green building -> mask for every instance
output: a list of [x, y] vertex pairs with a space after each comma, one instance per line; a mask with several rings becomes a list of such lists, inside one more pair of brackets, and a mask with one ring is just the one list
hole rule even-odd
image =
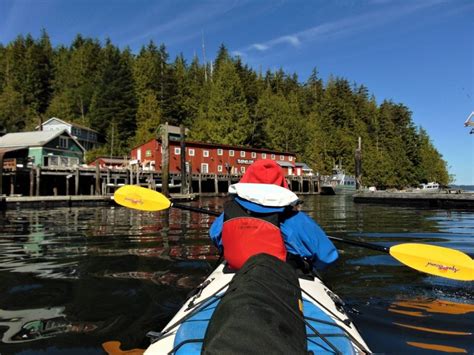
[[73, 167], [83, 163], [85, 149], [66, 129], [59, 131], [38, 131], [28, 132], [10, 133], [0, 138], [0, 160], [7, 161], [14, 161], [15, 166], [20, 167], [34, 166], [49, 167]]

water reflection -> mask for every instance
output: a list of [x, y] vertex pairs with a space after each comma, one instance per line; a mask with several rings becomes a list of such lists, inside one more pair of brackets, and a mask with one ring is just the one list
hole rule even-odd
[[[161, 329], [179, 308], [191, 289], [201, 282], [218, 262], [217, 250], [211, 245], [207, 234], [214, 217], [175, 209], [153, 213], [117, 208], [63, 208], [44, 210], [8, 210], [0, 215], [0, 347], [0, 353], [14, 354], [27, 350], [65, 353], [70, 350], [77, 353], [141, 353], [148, 343], [146, 331]], [[433, 344], [474, 352], [470, 333], [474, 323], [472, 307], [473, 284], [429, 276], [403, 266], [388, 255], [358, 247], [337, 244], [341, 251], [340, 263], [324, 272], [325, 282], [349, 304], [361, 312], [353, 317], [373, 351], [384, 353], [422, 353]], [[304, 196], [303, 210], [313, 216], [330, 235], [355, 238], [368, 242], [386, 245], [408, 242], [426, 242], [473, 253], [474, 213], [463, 211], [452, 212], [374, 205], [354, 205], [348, 196]], [[216, 211], [221, 210], [225, 199], [204, 198], [193, 204]], [[436, 310], [453, 311], [445, 313]]]
[[10, 311], [0, 309], [0, 327], [6, 327], [7, 329], [2, 336], [2, 343], [20, 343], [33, 341], [53, 337], [59, 334], [68, 333], [86, 333], [91, 332], [98, 328], [98, 324], [83, 322], [75, 322], [69, 321], [63, 313], [65, 307], [53, 307], [51, 308], [26, 309]]
[[458, 352], [467, 353], [469, 349], [457, 346], [453, 346], [452, 344], [460, 345], [468, 342], [472, 334], [472, 322], [473, 317], [469, 317], [469, 313], [474, 313], [474, 305], [469, 303], [462, 303], [436, 299], [410, 299], [406, 300], [400, 300], [392, 303], [388, 310], [397, 315], [397, 321], [392, 322], [396, 326], [405, 329], [408, 339], [412, 337], [420, 339], [424, 338], [426, 341], [407, 341], [407, 344], [415, 348], [447, 352]]

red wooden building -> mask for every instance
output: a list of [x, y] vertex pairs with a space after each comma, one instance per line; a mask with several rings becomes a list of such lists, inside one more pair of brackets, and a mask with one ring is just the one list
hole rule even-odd
[[[237, 146], [188, 141], [186, 144], [186, 152], [185, 159], [188, 172], [191, 165], [191, 173], [212, 174], [243, 174], [249, 166], [255, 161], [261, 159], [271, 159], [276, 161], [283, 169], [286, 175], [293, 175], [295, 171], [295, 154], [291, 153]], [[131, 155], [132, 163], [139, 164], [145, 170], [150, 170], [161, 171], [162, 153], [162, 148], [159, 140], [153, 139], [146, 143], [132, 149]], [[181, 169], [181, 150], [179, 141], [169, 140], [169, 169], [170, 173], [180, 173]]]

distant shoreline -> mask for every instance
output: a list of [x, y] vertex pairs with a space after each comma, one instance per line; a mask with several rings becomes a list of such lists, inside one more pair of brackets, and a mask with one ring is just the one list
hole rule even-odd
[[469, 191], [474, 191], [474, 185], [451, 185], [452, 188], [457, 189]]

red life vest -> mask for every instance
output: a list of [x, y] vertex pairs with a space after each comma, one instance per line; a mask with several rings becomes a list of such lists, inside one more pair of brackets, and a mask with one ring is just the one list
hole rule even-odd
[[263, 214], [246, 210], [239, 204], [233, 200], [226, 203], [224, 207], [224, 220], [222, 234], [222, 241], [224, 252], [224, 258], [232, 269], [240, 269], [247, 259], [256, 254], [264, 253], [272, 255], [286, 262], [286, 250], [279, 226], [279, 213], [269, 213]]

